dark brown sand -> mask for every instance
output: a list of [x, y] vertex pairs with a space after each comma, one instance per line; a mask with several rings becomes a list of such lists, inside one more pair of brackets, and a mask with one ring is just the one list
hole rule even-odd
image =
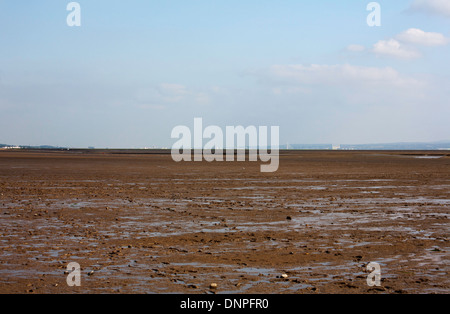
[[[217, 293], [450, 293], [449, 258], [450, 154], [442, 153], [442, 158], [417, 158], [439, 152], [282, 152], [279, 171], [271, 174], [260, 173], [258, 162], [174, 163], [169, 154], [146, 154], [93, 151], [58, 152], [0, 151], [0, 293], [211, 293], [210, 284], [217, 283]], [[81, 264], [81, 287], [69, 287], [66, 282], [67, 266], [71, 261]], [[381, 267], [381, 287], [368, 287], [366, 264], [377, 261]]]

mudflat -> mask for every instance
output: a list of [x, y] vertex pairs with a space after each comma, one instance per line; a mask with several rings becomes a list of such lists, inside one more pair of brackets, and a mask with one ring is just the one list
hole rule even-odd
[[[0, 293], [290, 293], [450, 293], [449, 269], [450, 154], [445, 152], [304, 151], [281, 151], [279, 171], [272, 173], [260, 173], [260, 162], [174, 162], [167, 151], [19, 151], [7, 150], [0, 153]], [[69, 287], [67, 265], [73, 261], [81, 265], [81, 287]], [[370, 286], [367, 280], [371, 273], [366, 266], [372, 262], [379, 263], [381, 284]]]

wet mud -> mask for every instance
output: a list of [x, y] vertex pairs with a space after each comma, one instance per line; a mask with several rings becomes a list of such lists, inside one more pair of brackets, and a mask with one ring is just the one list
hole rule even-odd
[[[0, 293], [327, 293], [450, 293], [449, 265], [450, 155], [433, 152], [347, 152], [293, 151], [281, 152], [279, 170], [274, 173], [260, 173], [260, 162], [173, 162], [170, 154], [96, 151], [0, 151]], [[81, 287], [68, 287], [66, 280], [68, 275], [67, 266], [71, 261], [81, 265]], [[379, 263], [381, 271], [381, 286], [369, 286], [367, 264], [371, 262]], [[217, 283], [217, 288], [211, 290], [211, 283]]]

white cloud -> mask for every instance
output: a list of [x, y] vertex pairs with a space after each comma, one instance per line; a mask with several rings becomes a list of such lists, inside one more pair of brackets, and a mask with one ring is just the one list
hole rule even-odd
[[450, 41], [444, 35], [440, 33], [430, 32], [426, 32], [422, 30], [415, 28], [411, 28], [406, 31], [398, 35], [397, 39], [403, 42], [427, 46], [439, 46], [447, 44]]
[[[421, 53], [415, 48], [418, 46], [442, 46], [449, 43], [450, 39], [444, 36], [443, 34], [435, 32], [426, 32], [420, 29], [415, 28], [411, 28], [387, 40], [381, 40], [374, 44], [371, 50], [374, 53], [379, 56], [384, 56], [395, 57], [401, 59], [415, 59], [421, 57]], [[361, 52], [365, 50], [364, 46], [354, 44], [347, 47], [347, 51], [357, 52]]]
[[450, 17], [450, 1], [448, 0], [415, 0], [411, 5], [410, 10], [415, 11], [431, 14], [442, 15], [440, 16]]
[[420, 57], [421, 55], [420, 53], [413, 49], [405, 46], [395, 39], [391, 39], [387, 40], [381, 40], [374, 44], [372, 51], [376, 54], [382, 56], [387, 56], [396, 57], [402, 59], [414, 59]]

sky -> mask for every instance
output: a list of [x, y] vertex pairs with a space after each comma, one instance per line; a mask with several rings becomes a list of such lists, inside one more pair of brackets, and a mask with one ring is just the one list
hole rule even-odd
[[367, 5], [372, 1], [354, 0], [341, 1], [263, 0], [113, 0], [79, 1], [81, 26], [68, 26], [68, 0], [0, 0], [0, 143], [22, 145], [49, 145], [69, 147], [134, 148], [145, 147], [171, 147], [176, 140], [171, 138], [171, 130], [178, 125], [193, 127], [194, 118], [202, 117], [204, 126], [280, 126], [280, 143], [301, 144], [351, 144], [450, 140], [450, 0], [412, 0], [378, 1], [381, 26], [369, 26]]

